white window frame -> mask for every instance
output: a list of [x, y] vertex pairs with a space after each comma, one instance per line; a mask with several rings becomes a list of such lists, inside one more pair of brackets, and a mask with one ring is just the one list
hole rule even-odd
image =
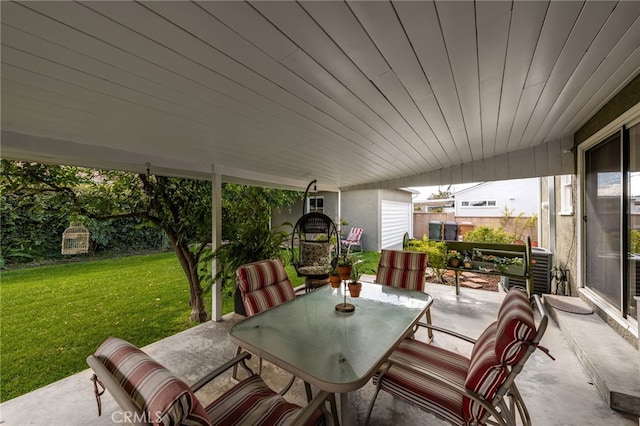
[[560, 175], [560, 204], [561, 208], [559, 213], [559, 215], [568, 216], [573, 215], [573, 192], [572, 188], [573, 176], [571, 175]]
[[[307, 212], [312, 213], [310, 212], [315, 212], [324, 213], [324, 209], [325, 205], [324, 200], [324, 196], [314, 196], [307, 199]], [[322, 207], [318, 208], [318, 204], [321, 204]], [[312, 200], [314, 200], [313, 204], [314, 204], [312, 207]]]
[[[469, 208], [490, 209], [497, 208], [497, 201], [495, 200], [461, 200], [460, 203], [460, 207], [463, 208]], [[472, 203], [486, 203], [486, 205], [479, 206], [477, 205], [472, 205]], [[467, 203], [466, 205], [463, 203]]]

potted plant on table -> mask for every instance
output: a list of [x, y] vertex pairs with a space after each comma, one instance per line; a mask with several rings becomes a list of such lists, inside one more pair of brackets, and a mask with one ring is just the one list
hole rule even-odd
[[362, 286], [362, 283], [359, 281], [364, 271], [364, 263], [361, 261], [353, 263], [350, 277], [350, 281], [348, 285], [351, 297], [359, 297]]
[[341, 278], [339, 273], [337, 267], [336, 268], [332, 268], [330, 272], [329, 273], [329, 278], [331, 285], [332, 288], [339, 288], [341, 282]]
[[342, 280], [348, 280], [351, 276], [353, 265], [353, 258], [349, 253], [344, 253], [340, 255], [337, 266], [337, 269]]

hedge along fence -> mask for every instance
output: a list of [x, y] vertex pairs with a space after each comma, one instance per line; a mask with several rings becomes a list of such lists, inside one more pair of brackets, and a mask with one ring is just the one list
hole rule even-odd
[[[40, 261], [47, 259], [59, 259], [67, 257], [61, 254], [61, 244], [63, 232], [70, 225], [65, 219], [61, 219], [59, 211], [53, 206], [45, 206], [41, 209], [35, 210], [18, 209], [9, 202], [5, 203], [5, 197], [0, 208], [0, 220], [2, 224], [0, 231], [0, 237], [2, 244], [0, 255], [0, 267], [7, 265]], [[153, 249], [168, 248], [167, 242], [163, 232], [151, 226], [136, 218], [124, 218], [103, 221], [89, 220], [83, 223], [90, 232], [89, 249], [90, 254], [113, 252], [132, 252]]]

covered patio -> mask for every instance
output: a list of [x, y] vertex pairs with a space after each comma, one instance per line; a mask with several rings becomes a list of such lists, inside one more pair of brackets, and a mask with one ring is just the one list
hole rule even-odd
[[[220, 189], [223, 181], [301, 190], [314, 178], [319, 190], [336, 192], [399, 188], [533, 177], [576, 176], [564, 188], [578, 200], [584, 179], [578, 166], [583, 160], [580, 143], [591, 138], [605, 138], [625, 126], [637, 125], [640, 114], [640, 1], [521, 1], [239, 2], [226, 1], [204, 2], [1, 2], [2, 38], [2, 158], [130, 171], [213, 181], [213, 247], [220, 245]], [[577, 351], [553, 323], [543, 343], [559, 358], [555, 363], [536, 352], [520, 381], [536, 424], [636, 424], [610, 409], [579, 362], [599, 346], [597, 340]], [[110, 417], [97, 420], [87, 371], [1, 405], [3, 424], [112, 424]], [[218, 285], [214, 291], [211, 322], [149, 346], [149, 352], [190, 382], [208, 367], [233, 355], [225, 333], [236, 317], [222, 318]], [[499, 296], [467, 290], [456, 300], [447, 288], [429, 287], [435, 298], [433, 316], [469, 334], [491, 320]], [[567, 233], [562, 261], [572, 269], [576, 296], [587, 297], [580, 206], [548, 227], [551, 242], [562, 227]], [[383, 397], [373, 419], [376, 424], [398, 423], [396, 416], [406, 416], [407, 424], [424, 423], [421, 412]], [[615, 366], [615, 381], [633, 377], [630, 392], [638, 395], [637, 350], [629, 342], [615, 340], [613, 354], [633, 352]], [[615, 319], [609, 323], [637, 340], [638, 325], [627, 300], [612, 309], [605, 301], [598, 310]], [[355, 410], [361, 419], [371, 388], [364, 388]], [[581, 322], [582, 334], [597, 325]], [[105, 414], [116, 408], [106, 399]]]
[[[637, 424], [637, 417], [624, 415], [611, 409], [596, 388], [591, 378], [574, 353], [567, 335], [579, 331], [571, 322], [560, 318], [560, 326], [551, 320], [542, 343], [557, 360], [553, 361], [540, 351], [536, 351], [517, 380], [519, 387], [535, 425], [590, 425], [633, 426]], [[0, 405], [0, 423], [9, 426], [39, 425], [44, 424], [74, 426], [115, 424], [121, 414], [117, 405], [107, 393], [103, 397], [103, 415], [98, 419], [90, 369]], [[148, 346], [143, 349], [187, 382], [192, 384], [209, 369], [234, 356], [235, 348], [228, 340], [228, 329], [242, 317], [230, 313], [220, 322], [208, 322]], [[492, 320], [505, 293], [466, 289], [457, 298], [452, 287], [429, 283], [426, 290], [438, 301], [432, 306], [433, 324], [446, 325], [459, 332], [475, 336]], [[443, 425], [448, 424], [383, 392], [378, 398], [370, 425]], [[357, 424], [363, 424], [374, 388], [371, 382], [357, 392], [352, 409]], [[608, 362], [597, 367], [622, 376], [631, 375], [631, 371], [624, 371], [622, 362], [629, 352], [609, 349]], [[275, 388], [283, 387], [290, 375], [267, 363], [263, 374], [266, 381]], [[288, 395], [292, 401], [305, 404], [304, 388], [298, 380]], [[197, 395], [204, 401], [212, 401], [220, 389], [208, 387]], [[599, 347], [599, 343], [608, 342], [607, 336], [595, 336], [579, 344]], [[445, 346], [452, 343], [447, 337], [436, 334], [436, 344]], [[218, 384], [229, 387], [230, 379], [226, 376]], [[463, 344], [457, 348], [462, 351], [469, 350]]]

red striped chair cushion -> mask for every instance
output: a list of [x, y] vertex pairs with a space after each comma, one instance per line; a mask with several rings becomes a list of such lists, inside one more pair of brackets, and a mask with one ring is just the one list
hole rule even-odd
[[[283, 397], [269, 388], [258, 375], [253, 375], [236, 385], [206, 408], [210, 420], [213, 425], [220, 426], [253, 425], [280, 425], [289, 424], [301, 409], [298, 405], [287, 402]], [[324, 415], [318, 409], [306, 425], [319, 425], [324, 424]]]
[[282, 260], [278, 259], [276, 260], [268, 260], [251, 263], [241, 266], [236, 272], [237, 282], [242, 295], [242, 299], [247, 315], [250, 316], [271, 308], [282, 303], [295, 298], [295, 294], [293, 290], [292, 285], [284, 268]]
[[395, 287], [423, 291], [425, 286], [425, 271], [428, 258], [426, 253], [412, 252], [389, 250], [382, 250], [376, 277], [376, 282], [382, 284]]
[[[464, 386], [482, 396], [489, 402], [492, 400], [501, 384], [504, 382], [508, 373], [507, 369], [500, 361], [496, 355], [495, 350], [495, 344], [497, 328], [496, 322], [494, 322], [483, 332], [474, 345], [470, 359], [469, 370], [465, 381]], [[475, 420], [480, 420], [486, 411], [481, 405], [466, 397], [463, 398], [464, 410], [464, 416], [466, 421]]]
[[145, 418], [155, 425], [175, 425], [179, 424], [198, 425], [210, 425], [206, 412], [189, 387], [172, 373], [135, 346], [121, 339], [110, 337], [98, 348], [94, 355], [100, 360], [145, 414]]
[[496, 341], [496, 345], [495, 349], [497, 357], [504, 363], [508, 365], [513, 365], [519, 361], [525, 353], [527, 349], [527, 342], [531, 341], [536, 335], [536, 330], [532, 308], [528, 297], [525, 291], [514, 287], [506, 295], [499, 310], [497, 320], [497, 332], [499, 337]]
[[[410, 366], [410, 364], [416, 365], [431, 371], [436, 371], [441, 375], [462, 386], [464, 383], [470, 361], [465, 357], [430, 344], [411, 339], [405, 339], [393, 353], [393, 365], [382, 378], [381, 388], [395, 396], [415, 404], [435, 414], [441, 418], [452, 423], [463, 424], [463, 401], [461, 395]], [[380, 379], [380, 372], [374, 375], [373, 381], [375, 385]]]

